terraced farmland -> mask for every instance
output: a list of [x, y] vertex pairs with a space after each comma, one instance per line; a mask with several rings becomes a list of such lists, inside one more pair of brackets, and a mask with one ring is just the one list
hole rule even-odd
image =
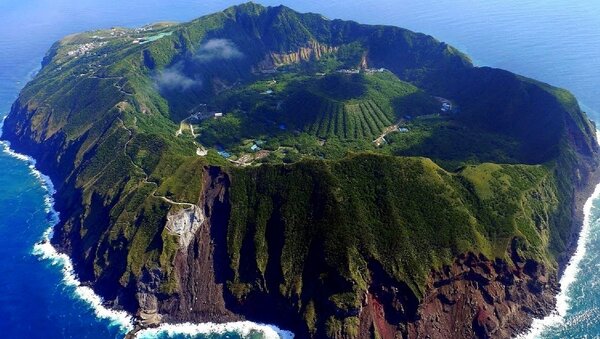
[[340, 139], [372, 139], [379, 135], [388, 126], [393, 125], [394, 117], [394, 111], [387, 109], [382, 109], [374, 100], [368, 100], [357, 102], [339, 102], [331, 100], [323, 99], [318, 102], [304, 102], [302, 107], [295, 111], [294, 115], [302, 117], [310, 116], [312, 118], [300, 128], [301, 130], [310, 134], [323, 138], [329, 138], [336, 137]]
[[[343, 148], [351, 144], [353, 148], [363, 150], [370, 147], [384, 132], [392, 130], [407, 115], [414, 117], [433, 114], [439, 110], [439, 103], [436, 99], [414, 86], [399, 79], [391, 73], [383, 72], [374, 74], [364, 73], [350, 75], [337, 73], [321, 76], [301, 74], [293, 77], [288, 73], [279, 74], [273, 78], [267, 77], [249, 85], [241, 85], [234, 90], [216, 98], [208, 104], [225, 113], [225, 117], [217, 119], [208, 119], [198, 126], [196, 133], [199, 137], [199, 142], [208, 147], [224, 147], [229, 149], [240, 147], [243, 140], [259, 140], [268, 144], [264, 147], [275, 151], [281, 146], [303, 149], [300, 153], [316, 155], [320, 157], [344, 155]], [[246, 147], [238, 150], [243, 152]]]
[[[417, 88], [388, 75], [355, 78], [347, 77], [346, 82], [338, 81], [334, 83], [335, 89], [324, 87], [323, 82], [332, 85], [332, 80], [305, 84], [303, 89], [295, 92], [285, 101], [282, 111], [283, 118], [297, 129], [324, 139], [335, 137], [344, 140], [373, 140], [379, 136], [385, 128], [395, 124], [405, 114], [412, 114], [417, 115], [421, 112], [406, 111], [405, 107], [413, 109], [420, 106], [416, 99], [422, 101], [422, 107], [428, 106], [429, 98], [421, 93]], [[357, 91], [357, 85], [364, 86]], [[344, 87], [352, 87], [346, 91]]]
[[371, 139], [379, 135], [384, 128], [393, 124], [393, 112], [389, 110], [385, 112], [372, 99], [367, 101], [355, 103], [342, 103], [331, 101], [325, 101], [315, 108], [318, 112], [314, 121], [304, 127], [304, 131], [322, 138], [327, 138], [336, 137], [342, 139]]

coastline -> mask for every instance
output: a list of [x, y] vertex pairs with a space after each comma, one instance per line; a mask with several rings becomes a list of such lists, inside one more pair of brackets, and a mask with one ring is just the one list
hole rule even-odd
[[59, 252], [50, 242], [54, 228], [59, 221], [60, 215], [54, 208], [54, 201], [53, 194], [55, 193], [54, 186], [50, 178], [36, 168], [36, 160], [29, 156], [16, 152], [10, 148], [10, 142], [5, 140], [0, 140], [0, 144], [4, 153], [27, 164], [33, 176], [37, 178], [42, 188], [46, 191], [45, 202], [45, 211], [49, 215], [48, 220], [49, 226], [42, 235], [41, 240], [34, 245], [31, 253], [42, 260], [49, 260], [52, 266], [59, 268], [63, 274], [62, 283], [66, 286], [72, 288], [74, 296], [86, 302], [94, 312], [97, 318], [106, 319], [110, 321], [112, 326], [117, 326], [123, 331], [128, 331], [132, 328], [132, 318], [126, 313], [122, 311], [110, 310], [104, 306], [102, 298], [94, 293], [90, 287], [82, 285], [78, 279], [74, 270], [72, 261], [67, 255]]
[[[430, 34], [441, 41], [447, 41], [467, 53], [478, 59], [473, 61], [476, 66], [486, 66], [518, 70], [521, 74], [553, 84], [559, 84], [565, 88], [574, 89], [578, 96], [591, 94], [588, 98], [594, 103], [594, 86], [589, 81], [593, 72], [585, 72], [586, 59], [590, 59], [590, 48], [578, 44], [578, 41], [593, 41], [597, 36], [595, 32], [589, 30], [591, 22], [592, 29], [594, 20], [588, 21], [591, 10], [581, 12], [582, 6], [559, 5], [555, 6], [520, 6], [499, 5], [481, 6], [477, 8], [462, 8], [451, 9], [442, 7], [438, 13], [436, 8], [428, 8], [421, 6], [406, 6], [406, 11], [397, 10], [399, 6], [387, 4], [375, 11], [378, 15], [364, 13], [342, 5], [339, 9], [332, 5], [303, 4], [313, 8], [315, 13], [326, 12], [327, 16], [333, 20], [337, 14], [341, 18], [376, 24], [376, 20], [385, 20], [384, 25], [393, 25], [400, 24], [416, 31]], [[55, 302], [45, 311], [67, 316], [54, 321], [56, 327], [71, 328], [72, 321], [67, 323], [68, 315], [78, 316], [85, 315], [84, 321], [94, 326], [79, 332], [75, 337], [88, 335], [100, 337], [94, 330], [110, 328], [110, 333], [117, 333], [113, 337], [120, 338], [124, 335], [118, 331], [118, 319], [113, 327], [108, 321], [96, 318], [95, 307], [88, 306], [88, 302], [81, 301], [75, 290], [80, 286], [87, 287], [94, 296], [103, 296], [98, 307], [103, 307], [109, 311], [123, 309], [127, 309], [128, 315], [134, 318], [125, 324], [135, 323], [136, 313], [127, 306], [130, 299], [115, 299], [104, 292], [112, 289], [102, 288], [109, 285], [101, 284], [89, 279], [84, 266], [79, 259], [81, 251], [73, 251], [67, 242], [54, 242], [49, 240], [63, 232], [62, 224], [57, 225], [49, 219], [58, 218], [52, 206], [52, 187], [46, 189], [42, 173], [33, 168], [32, 176], [29, 167], [25, 167], [30, 159], [14, 158], [4, 155], [6, 162], [18, 169], [19, 175], [7, 175], [8, 180], [14, 180], [15, 191], [22, 191], [24, 186], [19, 180], [26, 181], [37, 199], [20, 199], [22, 205], [38, 209], [40, 218], [34, 223], [36, 229], [24, 230], [29, 236], [26, 242], [21, 241], [22, 246], [17, 247], [25, 252], [20, 256], [33, 264], [27, 267], [15, 259], [12, 267], [21, 268], [18, 272], [27, 272], [25, 268], [33, 267], [41, 280], [31, 279], [23, 280], [32, 284], [30, 291], [40, 292], [42, 286], [53, 288], [60, 294], [62, 305]], [[579, 185], [570, 190], [571, 195], [569, 199], [560, 199], [561, 202], [569, 202], [572, 206], [565, 209], [564, 218], [560, 228], [561, 240], [559, 246], [553, 247], [561, 250], [553, 251], [552, 275], [552, 279], [548, 286], [552, 285], [553, 291], [546, 294], [554, 301], [533, 311], [543, 310], [543, 313], [533, 312], [527, 317], [523, 317], [524, 323], [509, 337], [514, 337], [523, 332], [535, 330], [537, 323], [551, 317], [555, 311], [558, 317], [561, 303], [559, 299], [564, 293], [567, 312], [563, 324], [556, 327], [547, 327], [553, 325], [543, 325], [540, 331], [546, 337], [553, 336], [557, 329], [571, 329], [573, 325], [571, 321], [580, 309], [581, 299], [596, 300], [590, 297], [590, 293], [595, 291], [588, 285], [595, 285], [593, 279], [589, 279], [588, 273], [592, 273], [595, 268], [590, 258], [595, 256], [595, 241], [600, 225], [596, 219], [600, 214], [600, 198], [594, 199], [592, 193], [598, 190], [598, 186], [594, 186], [600, 177], [599, 172], [599, 177], [585, 176]], [[184, 8], [188, 5], [168, 6], [153, 4], [143, 12], [127, 10], [118, 9], [99, 3], [89, 8], [72, 7], [67, 10], [87, 19], [85, 23], [81, 20], [70, 21], [62, 19], [60, 24], [56, 24], [56, 17], [45, 20], [25, 20], [35, 25], [26, 25], [24, 20], [20, 30], [10, 35], [6, 45], [7, 54], [4, 63], [8, 72], [18, 74], [26, 59], [38, 61], [44, 54], [48, 43], [42, 42], [57, 36], [63, 37], [60, 32], [67, 30], [69, 34], [79, 29], [74, 26], [96, 27], [112, 25], [113, 21], [124, 20], [127, 28], [133, 28], [145, 23], [156, 22], [154, 18], [169, 15], [179, 17], [178, 21], [183, 22], [190, 16], [199, 11], [202, 16], [207, 9], [201, 6], [194, 9]], [[204, 325], [211, 326], [213, 324], [194, 324], [204, 319], [182, 319], [181, 324], [165, 325], [158, 328], [150, 328], [142, 330], [132, 337], [166, 338], [178, 332], [177, 338], [189, 337], [196, 333], [207, 333], [197, 328]], [[42, 150], [49, 150], [52, 157], [52, 149], [40, 143], [39, 148], [20, 149], [18, 140], [14, 139], [13, 147], [23, 153], [32, 155], [37, 161], [38, 168], [46, 174], [50, 174], [56, 185], [56, 190], [62, 192], [63, 181], [62, 176], [46, 166], [50, 164], [44, 154], [36, 153]], [[13, 324], [33, 324], [42, 331], [52, 327], [45, 323], [36, 324], [30, 311], [13, 308], [21, 313]], [[55, 208], [60, 211], [61, 221], [70, 218], [70, 211], [61, 207], [66, 199], [72, 196], [75, 201], [79, 202], [75, 195], [57, 195]], [[28, 81], [19, 81], [15, 86], [12, 75], [6, 82], [7, 91], [14, 97]], [[557, 29], [557, 20], [546, 20], [553, 17], [557, 19], [554, 14], [565, 11], [583, 15], [558, 15], [565, 27], [576, 27], [575, 31]], [[66, 271], [64, 259], [73, 266], [75, 283], [71, 287], [66, 279], [71, 277]], [[568, 286], [562, 283], [563, 278], [570, 275], [568, 269], [572, 266], [579, 269], [571, 275], [576, 282], [569, 282]], [[22, 224], [21, 218], [11, 217], [9, 213], [5, 228], [11, 232], [11, 223]], [[55, 297], [45, 291], [38, 294], [40, 301], [49, 300], [54, 301]], [[17, 23], [27, 17], [36, 18], [33, 14], [40, 12], [31, 10], [20, 14], [21, 19], [16, 19]], [[593, 200], [592, 212], [586, 221], [586, 203]], [[29, 305], [32, 294], [20, 293], [21, 299]], [[532, 121], [531, 130], [542, 129], [543, 124]], [[556, 34], [550, 39], [539, 32], [550, 30]], [[488, 29], [490, 36], [480, 36], [486, 27], [496, 29]], [[9, 194], [7, 201], [16, 200], [18, 195]], [[177, 319], [166, 317], [165, 322], [178, 323]], [[76, 309], [58, 312], [67, 305]], [[478, 12], [487, 12], [491, 15], [487, 19]], [[506, 51], [517, 51], [516, 55], [507, 56]], [[459, 18], [465, 19], [465, 23], [455, 21], [457, 13]], [[576, 175], [571, 177], [561, 182], [575, 181]], [[537, 31], [539, 38], [531, 39], [532, 33]], [[583, 256], [583, 260], [573, 263], [578, 255]], [[583, 254], [579, 250], [580, 244], [585, 244]], [[216, 333], [217, 328], [210, 328], [208, 333]], [[557, 59], [552, 55], [568, 55]], [[556, 47], [556, 53], [546, 53]], [[220, 338], [220, 334], [206, 336]], [[134, 149], [129, 146], [123, 153]], [[524, 16], [529, 16], [530, 20], [522, 20]], [[114, 262], [119, 262], [120, 258], [115, 256]], [[207, 319], [219, 322], [224, 319]], [[12, 19], [11, 13], [7, 13], [7, 18]], [[33, 306], [39, 303], [33, 298]], [[158, 10], [150, 7], [165, 7]], [[96, 126], [92, 131], [101, 131]], [[42, 188], [50, 191], [46, 195]], [[14, 235], [7, 239], [18, 239]], [[94, 225], [101, 226], [104, 224], [99, 222]], [[8, 282], [19, 281], [11, 278]], [[33, 310], [43, 310], [42, 306]], [[13, 327], [9, 321], [7, 328]], [[501, 41], [506, 35], [510, 38]], [[12, 97], [9, 105], [16, 99]], [[587, 290], [579, 289], [585, 285]], [[227, 336], [236, 337], [237, 333]], [[386, 13], [383, 19], [380, 13]], [[173, 326], [179, 329], [168, 329]], [[487, 64], [480, 60], [488, 60]], [[591, 228], [587, 222], [591, 220]], [[51, 336], [53, 331], [46, 333]], [[545, 104], [538, 102], [537, 106]], [[461, 140], [468, 141], [468, 137]], [[39, 27], [34, 30], [30, 27]], [[234, 323], [230, 323], [233, 329]]]
[[[32, 253], [42, 260], [49, 260], [52, 266], [59, 268], [63, 275], [62, 281], [64, 285], [73, 289], [73, 296], [85, 302], [93, 311], [97, 318], [111, 321], [109, 326], [117, 326], [124, 336], [133, 334], [133, 338], [154, 338], [165, 334], [169, 336], [180, 335], [216, 334], [225, 335], [233, 332], [243, 336], [249, 336], [260, 333], [263, 338], [270, 339], [280, 338], [287, 339], [294, 338], [294, 334], [289, 331], [283, 330], [273, 325], [262, 324], [244, 321], [225, 323], [165, 323], [153, 328], [135, 328], [135, 317], [125, 311], [112, 309], [104, 303], [103, 299], [90, 287], [82, 284], [78, 279], [71, 258], [66, 254], [59, 252], [50, 242], [55, 227], [59, 221], [59, 213], [54, 210], [54, 202], [53, 195], [55, 191], [51, 178], [36, 168], [36, 160], [30, 156], [18, 153], [10, 148], [10, 142], [6, 140], [0, 140], [3, 152], [27, 164], [31, 172], [39, 181], [42, 187], [47, 193], [45, 200], [45, 209], [48, 214], [50, 227], [43, 233], [42, 238], [33, 248]], [[548, 328], [559, 325], [563, 322], [565, 314], [569, 308], [569, 298], [567, 294], [571, 284], [577, 277], [580, 262], [585, 253], [590, 224], [589, 218], [593, 201], [600, 199], [600, 167], [589, 173], [586, 185], [577, 191], [574, 216], [582, 216], [574, 218], [570, 244], [567, 251], [559, 261], [559, 272], [560, 288], [559, 293], [555, 295], [556, 301], [554, 309], [544, 318], [532, 318], [532, 323], [517, 338], [529, 339], [536, 338]], [[596, 135], [600, 138], [600, 130]]]
[[[581, 189], [576, 191], [575, 198], [575, 207], [573, 225], [567, 251], [563, 255], [558, 262], [559, 266], [558, 276], [560, 289], [558, 294], [554, 297], [556, 302], [554, 308], [548, 315], [543, 318], [534, 318], [529, 328], [516, 337], [520, 339], [534, 339], [539, 338], [542, 333], [549, 328], [555, 327], [563, 324], [565, 316], [570, 307], [569, 303], [571, 299], [568, 294], [572, 284], [577, 278], [580, 269], [579, 265], [587, 251], [587, 246], [591, 224], [590, 216], [593, 208], [593, 203], [600, 198], [600, 167], [593, 169], [588, 178], [585, 186]], [[596, 130], [596, 136], [600, 145], [600, 130]]]
[[[54, 208], [54, 198], [55, 190], [51, 178], [36, 168], [36, 160], [30, 156], [19, 153], [10, 148], [9, 140], [0, 139], [0, 146], [4, 153], [27, 164], [32, 175], [38, 179], [42, 188], [46, 191], [45, 202], [45, 211], [49, 215], [48, 220], [49, 226], [42, 235], [41, 240], [34, 245], [31, 253], [41, 260], [48, 260], [52, 266], [60, 269], [63, 277], [62, 282], [65, 286], [73, 289], [73, 297], [84, 301], [93, 311], [97, 318], [109, 320], [111, 326], [117, 326], [124, 337], [134, 329], [134, 316], [124, 311], [112, 309], [106, 306], [103, 299], [91, 287], [83, 285], [78, 279], [71, 258], [66, 254], [59, 252], [52, 244], [50, 240], [60, 217], [58, 212]], [[294, 339], [294, 334], [289, 331], [283, 330], [273, 325], [255, 323], [248, 321], [229, 323], [199, 323], [195, 324], [189, 323], [176, 324], [164, 323], [155, 328], [145, 328], [134, 334], [134, 338], [155, 338], [162, 334], [172, 335], [196, 335], [200, 334], [209, 335], [220, 334], [222, 335], [233, 332], [245, 337], [260, 333], [264, 339]]]

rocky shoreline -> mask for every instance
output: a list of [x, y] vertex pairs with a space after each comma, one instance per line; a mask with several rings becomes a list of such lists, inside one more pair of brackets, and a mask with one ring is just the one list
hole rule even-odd
[[[381, 285], [367, 294], [359, 315], [361, 320], [361, 338], [375, 334], [374, 330], [385, 338], [385, 332], [391, 336], [398, 331], [410, 337], [449, 337], [459, 335], [463, 337], [494, 338], [512, 337], [524, 333], [529, 329], [534, 318], [542, 318], [550, 314], [555, 308], [557, 295], [560, 291], [559, 280], [577, 246], [583, 219], [583, 207], [600, 181], [600, 170], [589, 171], [585, 184], [576, 193], [572, 232], [568, 255], [563, 255], [557, 276], [535, 261], [520, 258], [516, 250], [511, 254], [511, 264], [499, 259], [491, 260], [482, 256], [468, 253], [458, 258], [453, 266], [444, 268], [441, 272], [432, 272], [425, 297], [412, 311], [407, 306], [407, 300], [394, 299], [399, 295], [389, 296], [389, 286]], [[180, 271], [189, 274], [188, 267], [197, 267], [193, 278], [185, 285], [194, 284], [201, 290], [185, 298], [197, 300], [200, 295], [205, 301], [197, 303], [190, 310], [198, 308], [193, 312], [182, 311], [185, 307], [172, 308], [182, 302], [178, 298], [155, 303], [146, 311], [142, 306], [136, 317], [138, 321], [135, 329], [127, 336], [132, 339], [137, 331], [161, 325], [161, 321], [149, 321], [151, 315], [164, 314], [167, 323], [198, 322], [228, 322], [244, 320], [243, 313], [233, 312], [227, 308], [220, 285], [214, 284], [216, 267], [210, 264], [215, 262], [213, 235], [215, 228], [208, 223], [199, 230], [194, 238], [194, 249], [184, 253], [180, 253], [177, 266]], [[208, 192], [198, 203], [205, 210], [211, 211], [216, 197], [222, 204], [226, 196], [223, 186], [216, 185], [208, 176], [203, 180], [215, 193]], [[399, 309], [390, 309], [389, 305], [402, 305], [406, 323], [400, 326], [389, 324], [389, 314], [399, 314]], [[219, 181], [228, 181], [213, 168]]]
[[[512, 265], [500, 259], [493, 260], [470, 253], [457, 258], [454, 264], [438, 272], [433, 272], [427, 285], [427, 292], [417, 310], [415, 320], [409, 322], [404, 332], [411, 338], [424, 337], [455, 337], [502, 338], [513, 337], [528, 332], [534, 319], [546, 317], [555, 310], [557, 296], [561, 290], [560, 281], [565, 269], [578, 246], [578, 242], [583, 224], [584, 206], [600, 182], [600, 169], [587, 167], [585, 183], [576, 190], [571, 234], [568, 249], [561, 257], [557, 274], [552, 273], [547, 268], [532, 260], [521, 258], [514, 247], [511, 254]], [[369, 326], [361, 326], [361, 337], [367, 337], [373, 334], [373, 327], [380, 333], [387, 333], [391, 338], [397, 329], [386, 320], [386, 310], [385, 303], [377, 300], [376, 296], [369, 294], [365, 300], [365, 310], [361, 315]]]
[[[435, 39], [396, 28], [333, 22], [280, 7], [268, 9], [249, 3], [214, 15], [175, 27], [159, 43], [142, 46], [116, 38], [113, 50], [128, 51], [125, 61], [88, 76], [80, 71], [89, 67], [69, 58], [69, 52], [82, 46], [71, 38], [54, 44], [38, 77], [25, 87], [4, 123], [5, 136], [19, 152], [31, 155], [56, 184], [55, 207], [62, 217], [50, 241], [58, 251], [71, 258], [78, 280], [104, 299], [107, 307], [132, 314], [136, 321], [128, 339], [139, 331], [171, 324], [254, 321], [274, 324], [293, 331], [299, 338], [416, 337], [454, 337], [505, 338], [525, 332], [536, 318], [545, 317], [555, 309], [561, 276], [576, 250], [582, 225], [584, 205], [600, 178], [598, 148], [594, 127], [568, 92], [500, 70], [473, 66], [465, 55]], [[335, 45], [364, 46], [351, 52], [362, 58], [364, 67], [383, 67], [426, 93], [454, 99], [463, 112], [448, 123], [475, 132], [473, 144], [486, 143], [482, 149], [451, 143], [470, 133], [449, 128], [452, 137], [429, 144], [417, 154], [376, 152], [287, 163], [275, 162], [247, 168], [228, 167], [222, 158], [197, 157], [191, 143], [170, 133], [176, 119], [167, 108], [183, 99], [153, 91], [153, 74], [167, 70], [206, 34], [227, 38], [247, 37], [248, 52], [257, 57], [237, 60], [214, 75], [215, 94], [225, 83], [253, 77], [256, 62], [300, 49], [297, 56], [280, 62], [296, 62], [326, 53], [336, 53]], [[329, 96], [326, 92], [304, 93], [291, 87], [289, 94], [301, 93], [298, 98]], [[278, 29], [291, 23], [304, 28], [292, 36]], [[453, 153], [437, 146], [441, 142], [459, 150], [448, 159], [436, 153]], [[496, 145], [498, 135], [507, 137], [507, 144]], [[386, 95], [392, 107], [401, 97]], [[318, 33], [324, 28], [342, 40]], [[401, 85], [394, 77], [383, 87]], [[463, 166], [442, 168], [445, 161]], [[88, 55], [104, 64], [105, 57]], [[98, 39], [82, 34], [82, 41]], [[224, 21], [210, 32], [204, 30]], [[197, 75], [191, 68], [185, 76]], [[536, 123], [544, 128], [530, 129]]]
[[[600, 171], [587, 167], [585, 184], [577, 188], [573, 216], [573, 225], [568, 250], [559, 261], [559, 276], [553, 276], [543, 267], [534, 262], [524, 260], [517, 255], [512, 257], [514, 269], [510, 269], [508, 263], [498, 260], [493, 261], [470, 253], [458, 258], [453, 266], [432, 274], [427, 286], [427, 293], [404, 328], [399, 328], [389, 323], [385, 313], [398, 313], [385, 307], [386, 301], [381, 294], [383, 290], [365, 295], [365, 301], [360, 313], [361, 323], [361, 335], [370, 335], [375, 328], [379, 334], [402, 332], [409, 337], [432, 336], [449, 336], [456, 335], [485, 338], [514, 336], [528, 331], [534, 317], [541, 318], [551, 313], [555, 306], [555, 298], [560, 290], [558, 282], [576, 248], [583, 221], [583, 207], [600, 181]], [[213, 284], [216, 280], [214, 270], [214, 245], [209, 212], [207, 222], [198, 230], [188, 251], [178, 255], [177, 266], [181, 272], [186, 272], [188, 267], [199, 266], [188, 282], [198, 287], [198, 292], [188, 298], [196, 299], [201, 295], [205, 301], [192, 306], [189, 311], [198, 307], [193, 313], [185, 311], [180, 299], [156, 300], [157, 290], [147, 290], [148, 295], [138, 300], [148, 300], [147, 304], [141, 305], [135, 315], [137, 320], [134, 330], [128, 334], [126, 338], [133, 338], [138, 331], [158, 326], [164, 323], [203, 322], [228, 322], [244, 320], [244, 316], [228, 309], [224, 300], [222, 287]], [[204, 182], [209, 188], [197, 204], [205, 211], [210, 211], [216, 201], [225, 202], [226, 196], [223, 185], [228, 179], [220, 174], [217, 168], [212, 168], [213, 174], [205, 177]], [[118, 299], [113, 302], [107, 302], [107, 306], [120, 310], [132, 310]], [[17, 151], [31, 154], [30, 150], [16, 140], [10, 140]], [[53, 239], [53, 243], [63, 252], [67, 252], [65, 246]], [[47, 171], [52, 166], [41, 162], [39, 168]], [[90, 287], [100, 294], [97, 284], [89, 283]], [[142, 285], [137, 289], [140, 294], [150, 285]], [[51, 175], [52, 180], [60, 180], [56, 175]], [[467, 325], [457, 328], [456, 323]]]
[[[578, 173], [585, 173], [584, 184], [576, 189], [571, 235], [567, 253], [560, 258], [558, 275], [537, 262], [519, 257], [518, 251], [512, 249], [511, 264], [499, 259], [494, 260], [468, 253], [458, 258], [453, 266], [444, 268], [441, 272], [433, 272], [426, 287], [427, 293], [421, 302], [412, 306], [409, 300], [390, 289], [392, 285], [378, 284], [375, 278], [360, 311], [361, 326], [360, 337], [366, 337], [375, 333], [388, 337], [399, 331], [409, 337], [449, 337], [459, 335], [463, 337], [494, 338], [512, 337], [526, 332], [530, 327], [534, 318], [543, 318], [554, 310], [557, 296], [560, 291], [559, 281], [577, 246], [583, 220], [583, 207], [600, 181], [600, 171], [587, 166]], [[207, 293], [206, 298], [218, 297], [222, 301], [209, 305], [211, 309], [219, 305], [220, 312], [209, 315], [204, 312], [195, 316], [168, 311], [163, 305], [162, 312], [167, 311], [169, 321], [175, 322], [188, 321], [232, 321], [244, 319], [243, 315], [228, 310], [221, 293]], [[199, 252], [213, 259], [214, 244], [208, 240], [213, 238], [207, 224], [197, 235], [196, 240], [200, 246]], [[226, 197], [220, 186], [217, 195], [210, 193], [211, 199], [201, 198], [200, 207], [218, 196], [222, 204]], [[391, 324], [388, 320], [402, 317], [400, 326]], [[214, 183], [206, 178], [203, 182], [214, 189]], [[209, 267], [204, 273], [217, 269]], [[401, 305], [399, 310], [390, 305]], [[213, 207], [205, 206], [206, 211]], [[187, 257], [194, 254], [190, 252]]]
[[587, 201], [592, 195], [597, 185], [600, 184], [600, 168], [594, 168], [590, 167], [587, 172], [588, 174], [584, 185], [575, 191], [575, 201], [573, 213], [573, 220], [567, 250], [558, 260], [559, 270], [558, 275], [559, 281], [562, 276], [566, 267], [571, 259], [577, 247], [583, 225], [584, 213], [584, 206]]

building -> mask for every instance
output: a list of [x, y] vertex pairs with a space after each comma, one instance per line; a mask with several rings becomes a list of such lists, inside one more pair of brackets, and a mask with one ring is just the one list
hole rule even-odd
[[215, 112], [214, 114], [214, 118], [219, 118], [223, 117], [223, 113], [221, 112]]
[[231, 154], [230, 153], [223, 150], [222, 151], [218, 151], [218, 154], [225, 158], [230, 158], [231, 156]]
[[442, 103], [441, 111], [444, 112], [448, 112], [452, 110], [452, 104], [448, 102], [443, 102], [445, 103]]
[[341, 69], [336, 71], [338, 72], [336, 73], [349, 74], [358, 74], [360, 73], [360, 69]]

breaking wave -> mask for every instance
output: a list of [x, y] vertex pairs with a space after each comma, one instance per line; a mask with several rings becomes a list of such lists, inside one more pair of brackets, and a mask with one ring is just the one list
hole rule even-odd
[[93, 310], [96, 316], [101, 319], [105, 319], [110, 321], [111, 326], [118, 326], [123, 332], [127, 332], [133, 329], [133, 320], [131, 316], [124, 311], [111, 310], [104, 306], [102, 298], [94, 293], [91, 287], [83, 286], [76, 276], [71, 259], [66, 254], [60, 253], [51, 245], [50, 240], [52, 233], [52, 226], [44, 232], [43, 240], [36, 244], [34, 247], [33, 253], [43, 259], [49, 260], [53, 265], [61, 268], [63, 275], [63, 283], [67, 286], [74, 287], [74, 294], [80, 299], [86, 302]]
[[[49, 225], [39, 242], [35, 244], [32, 253], [41, 259], [46, 260], [62, 271], [63, 276], [62, 280], [65, 286], [72, 288], [74, 296], [83, 301], [92, 309], [97, 318], [108, 320], [111, 326], [117, 326], [120, 330], [124, 334], [134, 329], [134, 318], [125, 311], [113, 310], [106, 307], [101, 297], [96, 294], [90, 287], [83, 285], [77, 278], [72, 261], [68, 255], [59, 252], [51, 243], [53, 229], [59, 220], [59, 214], [54, 209], [54, 201], [53, 196], [55, 192], [54, 186], [50, 178], [39, 171], [36, 167], [36, 161], [32, 157], [18, 153], [11, 149], [8, 141], [0, 140], [0, 145], [2, 152], [16, 159], [26, 162], [31, 172], [39, 181], [42, 187], [46, 192], [44, 199], [45, 203], [45, 210], [48, 215]], [[259, 324], [247, 321], [221, 324], [207, 323], [193, 324], [189, 323], [181, 324], [164, 324], [156, 328], [142, 330], [135, 335], [139, 338], [153, 338], [165, 336], [171, 337], [180, 335], [185, 336], [207, 335], [236, 333], [243, 337], [247, 337], [258, 334], [267, 339], [274, 339], [278, 338], [287, 339], [293, 338], [294, 334], [271, 325]]]
[[[600, 183], [595, 188], [591, 197], [588, 198], [583, 209], [584, 216], [583, 223], [579, 236], [576, 249], [564, 271], [560, 281], [561, 290], [556, 297], [556, 306], [554, 311], [546, 317], [534, 320], [528, 332], [518, 337], [524, 339], [530, 339], [539, 338], [546, 329], [558, 326], [564, 324], [565, 316], [570, 307], [570, 302], [571, 298], [569, 295], [571, 285], [576, 281], [580, 268], [580, 263], [586, 254], [588, 241], [590, 236], [591, 222], [592, 224], [591, 216], [594, 201], [600, 198]], [[600, 132], [597, 130], [597, 137], [600, 141]]]
[[274, 326], [270, 325], [259, 324], [247, 321], [241, 322], [236, 322], [220, 324], [210, 323], [194, 324], [190, 323], [178, 324], [164, 324], [156, 328], [142, 330], [136, 336], [141, 339], [161, 338], [165, 336], [170, 337], [178, 335], [194, 336], [197, 335], [210, 335], [214, 334], [223, 335], [234, 332], [245, 338], [251, 337], [259, 333], [265, 339], [289, 339], [294, 338], [293, 332], [282, 330]]

